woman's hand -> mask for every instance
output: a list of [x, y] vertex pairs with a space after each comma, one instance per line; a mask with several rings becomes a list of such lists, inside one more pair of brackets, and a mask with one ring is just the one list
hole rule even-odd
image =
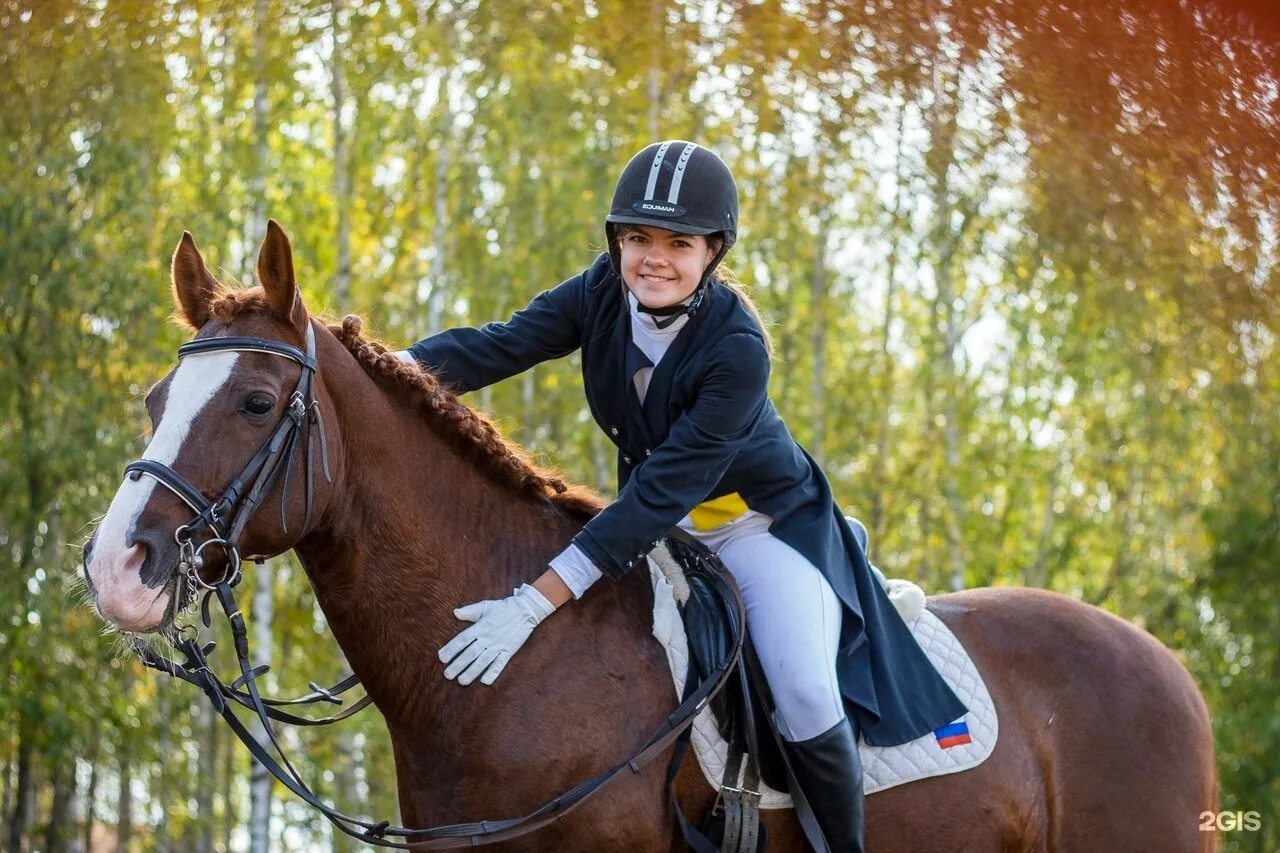
[[439, 658], [446, 666], [444, 674], [447, 679], [457, 678], [460, 685], [470, 685], [478, 676], [483, 684], [492, 685], [510, 659], [529, 637], [535, 627], [555, 610], [555, 606], [533, 586], [524, 584], [509, 597], [499, 600], [486, 600], [455, 609], [454, 614], [459, 619], [475, 623], [461, 632], [439, 650]]

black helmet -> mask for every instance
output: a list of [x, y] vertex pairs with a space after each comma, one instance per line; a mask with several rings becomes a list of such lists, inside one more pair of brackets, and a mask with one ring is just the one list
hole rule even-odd
[[737, 186], [729, 169], [715, 153], [694, 143], [681, 140], [668, 140], [647, 146], [630, 160], [619, 178], [605, 227], [608, 250], [615, 270], [621, 278], [620, 257], [615, 238], [618, 225], [645, 225], [693, 235], [722, 235], [722, 245], [704, 272], [690, 307], [691, 315], [700, 302], [702, 291], [711, 274], [736, 240], [738, 212]]

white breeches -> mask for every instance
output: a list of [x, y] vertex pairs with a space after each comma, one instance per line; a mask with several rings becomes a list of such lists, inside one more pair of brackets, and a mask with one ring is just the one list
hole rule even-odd
[[740, 517], [706, 531], [696, 530], [687, 516], [679, 526], [717, 552], [736, 580], [743, 594], [750, 634], [776, 704], [780, 731], [788, 741], [804, 741], [824, 733], [846, 717], [835, 667], [841, 626], [841, 608], [838, 598], [820, 571], [796, 550], [769, 533], [770, 516], [750, 510]]

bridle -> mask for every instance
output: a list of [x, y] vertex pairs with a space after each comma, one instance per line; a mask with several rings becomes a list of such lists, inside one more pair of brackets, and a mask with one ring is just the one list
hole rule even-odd
[[[192, 603], [199, 589], [214, 590], [220, 582], [233, 586], [238, 582], [241, 569], [239, 541], [244, 529], [282, 473], [284, 477], [280, 506], [281, 529], [288, 532], [288, 493], [293, 457], [304, 432], [306, 444], [304, 532], [311, 526], [315, 440], [318, 433], [325, 481], [332, 482], [323, 421], [313, 388], [316, 369], [314, 327], [308, 322], [306, 334], [306, 352], [281, 341], [252, 337], [225, 337], [194, 340], [179, 346], [178, 359], [218, 352], [261, 352], [289, 359], [301, 365], [300, 378], [274, 431], [241, 472], [228, 485], [217, 500], [212, 501], [169, 465], [150, 459], [139, 459], [126, 466], [125, 475], [134, 481], [145, 474], [176, 495], [196, 514], [192, 520], [176, 528], [174, 537], [180, 551], [178, 571], [186, 583], [186, 598], [178, 609], [185, 610]], [[221, 581], [208, 583], [200, 576], [205, 549], [215, 544], [223, 549], [228, 563]], [[195, 545], [195, 536], [206, 529], [212, 535]]]
[[[414, 829], [348, 816], [325, 804], [306, 784], [282, 750], [270, 721], [309, 726], [325, 725], [349, 718], [372, 702], [368, 695], [338, 714], [320, 719], [300, 717], [280, 709], [284, 706], [327, 702], [342, 705], [339, 695], [360, 682], [353, 673], [326, 690], [311, 682], [312, 693], [289, 701], [261, 697], [256, 681], [270, 669], [268, 665], [253, 666], [249, 658], [247, 627], [232, 590], [242, 578], [239, 543], [243, 530], [283, 472], [280, 523], [287, 532], [288, 490], [293, 457], [301, 440], [307, 442], [303, 534], [309, 529], [312, 512], [314, 442], [318, 432], [325, 478], [331, 481], [324, 428], [314, 389], [316, 366], [314, 328], [308, 321], [305, 352], [280, 341], [250, 337], [226, 337], [195, 340], [179, 346], [178, 359], [217, 351], [261, 352], [287, 358], [301, 365], [301, 375], [283, 416], [270, 437], [215, 501], [166, 464], [144, 458], [127, 465], [124, 474], [134, 480], [147, 475], [179, 497], [196, 515], [174, 531], [180, 554], [178, 570], [187, 582], [187, 595], [179, 610], [187, 611], [203, 588], [202, 622], [210, 627], [210, 598], [216, 596], [230, 624], [240, 675], [227, 685], [212, 671], [208, 658], [216, 644], [200, 645], [193, 633], [181, 632], [172, 642], [186, 660], [171, 660], [134, 635], [129, 644], [147, 666], [198, 686], [244, 746], [278, 781], [348, 835], [371, 845], [403, 849], [454, 849], [511, 840], [553, 823], [628, 770], [635, 774], [666, 749], [676, 746], [667, 770], [667, 788], [676, 812], [682, 818], [672, 784], [688, 745], [688, 731], [695, 718], [728, 681], [740, 661], [745, 635], [745, 608], [738, 589], [719, 560], [673, 530], [673, 546], [692, 551], [686, 561], [697, 566], [725, 601], [733, 638], [721, 666], [700, 683], [687, 683], [682, 701], [632, 756], [562, 793], [523, 817]], [[221, 578], [209, 583], [200, 576], [204, 550], [214, 544], [224, 549], [228, 563]], [[254, 712], [271, 748], [243, 724], [233, 709], [233, 702]], [[211, 534], [197, 545], [194, 536], [206, 530]], [[388, 836], [404, 838], [405, 842], [388, 841]], [[267, 557], [249, 556], [260, 564]]]

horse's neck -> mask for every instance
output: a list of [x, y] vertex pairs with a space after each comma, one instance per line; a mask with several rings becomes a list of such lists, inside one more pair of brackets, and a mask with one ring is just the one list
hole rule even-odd
[[452, 614], [454, 608], [480, 599], [505, 597], [519, 582], [532, 581], [573, 534], [572, 522], [489, 478], [455, 450], [451, 440], [435, 432], [424, 414], [381, 390], [352, 362], [352, 376], [340, 376], [341, 400], [335, 400], [342, 435], [343, 476], [321, 528], [298, 548], [338, 643], [391, 725], [420, 730], [422, 721], [448, 715], [442, 704], [459, 699], [459, 691], [441, 690], [442, 668], [435, 652], [463, 626]]
[[[411, 826], [509, 814], [513, 803], [527, 808], [605, 768], [622, 744], [631, 744], [666, 718], [675, 699], [661, 649], [652, 641], [648, 578], [639, 572], [605, 585], [547, 620], [494, 687], [446, 683], [437, 650], [464, 626], [451, 611], [464, 603], [507, 595], [515, 584], [535, 579], [580, 526], [555, 507], [519, 494], [480, 470], [429, 424], [427, 416], [377, 387], [350, 358], [326, 351], [322, 363], [345, 363], [347, 372], [330, 375], [342, 440], [340, 471], [320, 526], [298, 549], [334, 635], [386, 720], [394, 746], [402, 817]], [[503, 779], [502, 785], [460, 784], [460, 780]]]

